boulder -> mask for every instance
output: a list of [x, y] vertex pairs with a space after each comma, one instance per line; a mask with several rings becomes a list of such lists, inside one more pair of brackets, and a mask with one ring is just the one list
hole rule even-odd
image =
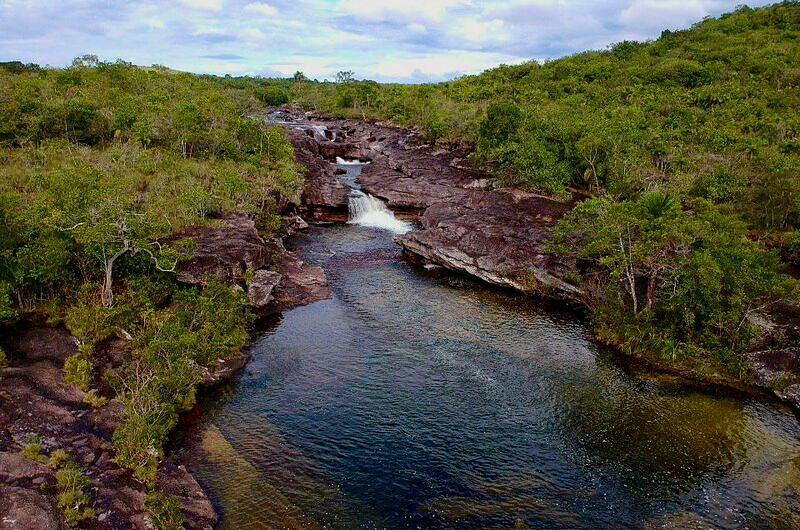
[[782, 349], [771, 349], [745, 353], [744, 358], [750, 376], [757, 386], [772, 392], [779, 398], [800, 409], [800, 347], [791, 347]]
[[282, 276], [276, 272], [262, 269], [256, 271], [248, 287], [247, 295], [250, 305], [256, 308], [264, 308], [274, 300], [273, 291], [281, 280]]
[[209, 276], [221, 277], [231, 282], [242, 281], [244, 271], [248, 269], [257, 270], [263, 268], [268, 258], [264, 239], [260, 236], [253, 220], [244, 215], [235, 215], [221, 220], [219, 226], [201, 227], [191, 227], [184, 230], [179, 239], [192, 239], [196, 245], [189, 259], [178, 264], [177, 280], [192, 285], [205, 285]]

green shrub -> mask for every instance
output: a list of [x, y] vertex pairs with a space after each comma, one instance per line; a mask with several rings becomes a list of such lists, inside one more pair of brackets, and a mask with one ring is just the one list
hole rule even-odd
[[93, 372], [94, 368], [92, 363], [83, 352], [79, 352], [68, 357], [65, 361], [64, 366], [65, 380], [69, 383], [73, 384], [83, 391], [88, 391], [90, 385], [94, 379]]
[[174, 497], [157, 491], [153, 491], [147, 494], [145, 501], [145, 506], [148, 510], [150, 514], [150, 518], [156, 530], [177, 530], [182, 529], [186, 521], [186, 518], [181, 509], [180, 502]]
[[86, 521], [96, 518], [97, 514], [96, 510], [90, 506], [91, 499], [87, 491], [90, 486], [91, 482], [80, 467], [71, 461], [56, 473], [58, 492], [57, 501], [59, 507], [62, 511], [68, 524], [74, 527]]
[[91, 407], [96, 409], [101, 407], [108, 403], [108, 398], [101, 396], [97, 393], [95, 389], [90, 389], [87, 393], [84, 399], [84, 403], [88, 404]]
[[22, 448], [20, 452], [25, 458], [41, 463], [47, 463], [47, 457], [42, 452], [42, 445], [41, 438], [37, 435], [30, 435], [27, 439], [26, 443]]
[[257, 89], [255, 92], [255, 96], [264, 104], [268, 106], [278, 106], [286, 104], [289, 102], [289, 93], [284, 89], [277, 86], [267, 86]]
[[71, 459], [70, 454], [65, 450], [61, 449], [57, 449], [51, 453], [47, 462], [49, 467], [53, 469], [59, 469], [65, 466]]

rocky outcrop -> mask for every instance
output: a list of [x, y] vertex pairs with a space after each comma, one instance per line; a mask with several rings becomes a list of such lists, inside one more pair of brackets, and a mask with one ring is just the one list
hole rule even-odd
[[254, 274], [248, 286], [247, 293], [249, 304], [255, 308], [263, 308], [269, 305], [274, 299], [273, 292], [275, 288], [281, 281], [282, 275], [276, 272], [267, 270], [257, 270]]
[[750, 376], [757, 386], [772, 392], [781, 399], [800, 409], [800, 347], [790, 347], [790, 348], [766, 350], [746, 353], [745, 358]]
[[67, 530], [67, 526], [61, 519], [60, 513], [53, 500], [33, 490], [16, 487], [0, 488], [0, 529], [39, 530]]
[[457, 200], [438, 202], [426, 209], [421, 221], [423, 230], [411, 232], [396, 239], [406, 250], [444, 267], [469, 274], [492, 284], [513, 288], [523, 292], [575, 299], [580, 299], [581, 291], [562, 279], [572, 270], [573, 263], [565, 263], [545, 250], [552, 226], [570, 207], [540, 196], [514, 194], [502, 191], [486, 191], [470, 190], [459, 192]]
[[[550, 232], [557, 221], [571, 208], [571, 204], [515, 189], [491, 189], [493, 180], [483, 172], [467, 167], [464, 161], [469, 152], [469, 145], [458, 145], [448, 149], [438, 149], [421, 141], [414, 131], [381, 124], [343, 120], [318, 120], [297, 111], [287, 111], [280, 116], [287, 125], [299, 161], [308, 166], [309, 174], [303, 199], [313, 219], [323, 206], [329, 214], [335, 208], [343, 208], [345, 197], [340, 177], [335, 173], [331, 158], [337, 156], [357, 158], [370, 161], [362, 170], [358, 180], [364, 191], [384, 200], [397, 215], [421, 222], [421, 230], [415, 230], [397, 239], [407, 252], [419, 259], [474, 276], [489, 283], [526, 292], [576, 300], [582, 297], [581, 291], [566, 280], [576, 271], [574, 262], [560, 258], [547, 251]], [[329, 215], [322, 220], [333, 221], [346, 219]]]
[[[189, 259], [180, 263], [177, 274], [179, 281], [194, 285], [204, 285], [210, 277], [222, 277], [231, 283], [246, 286], [248, 301], [258, 314], [264, 315], [330, 297], [324, 272], [321, 268], [304, 263], [292, 253], [286, 250], [280, 238], [265, 240], [258, 232], [253, 221], [243, 214], [222, 219], [216, 226], [189, 228], [177, 239], [193, 241], [194, 248]], [[285, 233], [289, 234], [308, 226], [302, 218], [292, 215], [284, 219]], [[207, 380], [210, 385], [218, 376], [225, 378], [220, 374], [211, 374]], [[223, 367], [223, 373], [227, 373], [236, 367]]]
[[[91, 528], [112, 529], [131, 528], [144, 530], [150, 528], [144, 501], [147, 489], [126, 470], [114, 464], [111, 437], [121, 415], [121, 404], [114, 399], [95, 410], [85, 403], [86, 393], [65, 382], [63, 374], [63, 359], [75, 351], [75, 340], [65, 329], [35, 322], [23, 327], [11, 336], [5, 346], [10, 354], [10, 366], [4, 369], [0, 383], [0, 528], [66, 528], [65, 522], [54, 501], [57, 493], [55, 471], [46, 465], [22, 456], [20, 452], [33, 436], [40, 440], [43, 453], [48, 454], [57, 449], [66, 450], [74, 461], [83, 466], [90, 481], [91, 503], [99, 515], [91, 524]], [[210, 502], [194, 479], [182, 469], [167, 461], [159, 473], [158, 480], [165, 490], [175, 494], [184, 507], [189, 528], [204, 529], [213, 527], [217, 519]]]
[[178, 239], [184, 241], [189, 240], [193, 241], [194, 248], [189, 259], [179, 264], [177, 275], [179, 281], [193, 285], [205, 285], [209, 277], [220, 277], [232, 282], [240, 282], [246, 270], [259, 270], [267, 264], [268, 256], [265, 240], [260, 236], [253, 220], [244, 215], [234, 215], [217, 221], [216, 226], [192, 227], [185, 229]]

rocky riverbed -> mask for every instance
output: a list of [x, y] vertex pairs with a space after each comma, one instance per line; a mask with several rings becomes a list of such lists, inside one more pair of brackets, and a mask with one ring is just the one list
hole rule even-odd
[[[424, 142], [416, 130], [397, 127], [390, 124], [338, 119], [326, 119], [297, 109], [273, 109], [267, 119], [284, 125], [295, 147], [297, 158], [307, 169], [306, 187], [303, 196], [303, 213], [309, 221], [340, 222], [347, 218], [348, 188], [341, 183], [335, 162], [337, 157], [368, 161], [358, 180], [364, 191], [384, 200], [397, 215], [417, 222], [420, 228], [395, 239], [406, 251], [409, 258], [470, 275], [491, 284], [545, 297], [561, 299], [586, 304], [590, 296], [571, 282], [578, 267], [573, 259], [551, 253], [547, 247], [551, 229], [579, 198], [562, 202], [520, 189], [496, 186], [492, 176], [471, 167], [466, 159], [471, 151], [468, 145], [435, 146]], [[753, 323], [764, 330], [763, 346], [746, 355], [743, 380], [734, 380], [718, 374], [701, 374], [648, 362], [654, 369], [667, 371], [714, 386], [725, 386], [742, 391], [757, 389], [770, 393], [800, 410], [800, 364], [796, 348], [774, 349], [767, 347], [770, 337], [800, 337], [800, 309], [794, 304], [785, 303], [753, 318]]]

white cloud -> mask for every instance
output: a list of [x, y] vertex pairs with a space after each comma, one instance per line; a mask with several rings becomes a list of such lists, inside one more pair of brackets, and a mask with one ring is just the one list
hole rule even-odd
[[401, 21], [405, 20], [422, 21], [443, 21], [449, 9], [469, 4], [464, 0], [406, 0], [402, 1], [392, 0], [344, 0], [339, 3], [338, 7], [344, 12], [358, 18], [370, 21]]
[[278, 15], [278, 10], [273, 6], [267, 3], [259, 2], [246, 4], [243, 9], [246, 12], [269, 17], [274, 17]]
[[622, 24], [636, 30], [655, 31], [670, 29], [685, 28], [698, 21], [708, 14], [703, 2], [695, 0], [635, 0], [629, 7], [622, 11], [619, 18]]
[[730, 11], [743, 1], [755, 7], [775, 0], [179, 0], [61, 0], [0, 0], [0, 47], [3, 57], [42, 64], [67, 65], [77, 55], [96, 52], [104, 61], [119, 58], [145, 65], [158, 63], [182, 70], [212, 73], [291, 73], [300, 69], [313, 78], [332, 78], [338, 70], [354, 70], [357, 76], [386, 81], [430, 81], [533, 58], [553, 58], [589, 49], [602, 49], [619, 40], [656, 38], [664, 28], [688, 27], [706, 15]]
[[195, 9], [217, 11], [221, 10], [223, 6], [223, 0], [178, 0], [183, 4]]

